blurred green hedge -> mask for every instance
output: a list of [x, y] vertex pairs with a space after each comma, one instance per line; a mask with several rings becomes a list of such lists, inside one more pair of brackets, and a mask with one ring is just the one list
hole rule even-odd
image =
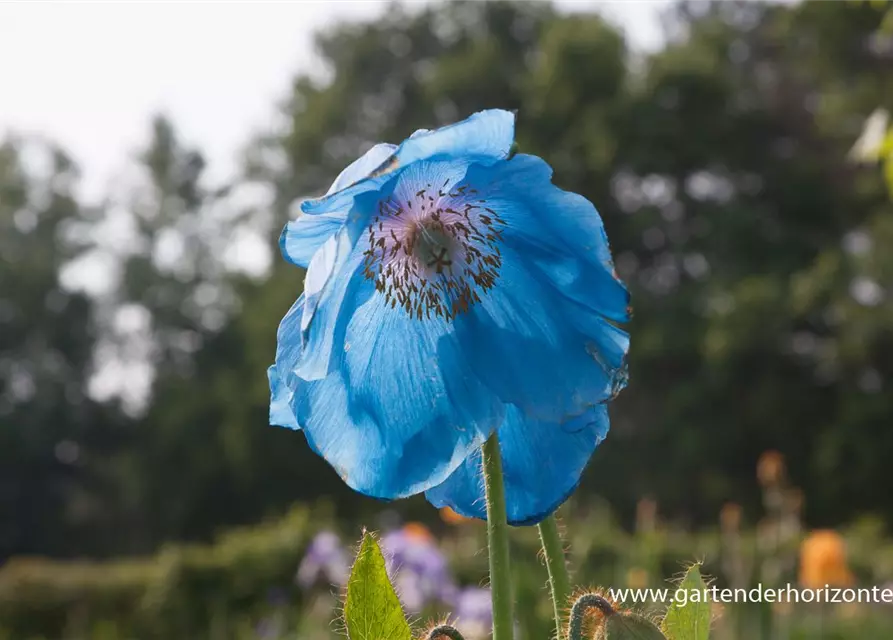
[[[328, 640], [338, 636], [332, 621], [335, 598], [302, 592], [294, 583], [295, 572], [311, 537], [321, 529], [337, 525], [328, 506], [323, 505], [295, 507], [281, 519], [223, 534], [211, 545], [170, 545], [150, 558], [103, 561], [65, 561], [37, 558], [15, 558], [0, 568], [0, 640], [169, 640], [285, 638]], [[634, 533], [622, 529], [607, 508], [593, 508], [592, 504], [574, 500], [561, 510], [567, 517], [567, 536], [576, 585], [611, 587], [668, 587], [667, 580], [693, 559], [704, 561], [704, 569], [721, 586], [752, 587], [797, 584], [799, 547], [805, 533], [800, 527], [764, 518], [755, 528], [694, 531], [657, 520], [638, 522]], [[545, 594], [546, 572], [539, 556], [536, 528], [525, 527], [512, 530], [512, 558], [520, 640], [546, 638], [552, 631], [552, 608]], [[893, 546], [879, 521], [866, 518], [840, 531], [847, 547], [847, 560], [859, 586], [885, 585], [893, 581]], [[771, 637], [770, 630], [781, 625], [790, 631], [801, 628], [808, 638], [815, 607], [799, 606], [787, 612], [760, 605], [731, 606], [722, 616], [723, 639]], [[479, 523], [440, 528], [441, 546], [460, 585], [481, 584], [486, 575], [485, 530]], [[833, 628], [845, 629], [843, 637], [888, 638], [873, 631], [875, 625], [889, 631], [893, 608], [868, 605], [852, 611], [843, 606], [834, 608]], [[359, 524], [349, 526], [358, 534]]]
[[207, 637], [211, 628], [233, 629], [230, 612], [260, 615], [277, 599], [287, 598], [291, 605], [299, 605], [300, 593], [294, 586], [294, 575], [309, 536], [321, 520], [317, 509], [312, 511], [306, 507], [293, 509], [282, 520], [225, 533], [212, 545], [176, 545], [166, 547], [152, 558], [101, 562], [83, 561], [60, 561], [38, 558], [13, 558], [0, 569], [0, 638], [157, 638], [161, 639]]

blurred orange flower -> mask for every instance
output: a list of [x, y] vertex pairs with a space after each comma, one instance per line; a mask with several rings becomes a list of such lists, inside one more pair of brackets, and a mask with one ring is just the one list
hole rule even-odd
[[737, 531], [741, 527], [742, 509], [739, 504], [732, 502], [727, 502], [722, 507], [720, 513], [720, 521], [721, 529], [725, 532]]
[[767, 450], [759, 458], [757, 464], [757, 478], [760, 484], [765, 487], [774, 486], [781, 482], [785, 473], [785, 463], [783, 455], [779, 452], [775, 450]]
[[410, 522], [405, 524], [402, 528], [403, 533], [410, 539], [413, 539], [423, 541], [433, 541], [434, 537], [426, 526], [420, 523], [414, 522]]
[[471, 522], [475, 520], [461, 515], [449, 507], [440, 508], [440, 516], [443, 522], [450, 525], [458, 525]]
[[832, 530], [818, 530], [810, 533], [802, 543], [800, 550], [800, 569], [799, 580], [802, 585], [809, 588], [821, 588], [826, 585], [835, 586], [847, 586], [853, 584], [854, 580], [846, 561], [846, 547], [843, 538], [836, 532]]

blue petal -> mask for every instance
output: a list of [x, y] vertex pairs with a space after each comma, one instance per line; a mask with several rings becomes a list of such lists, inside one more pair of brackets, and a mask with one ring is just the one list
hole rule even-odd
[[[285, 226], [281, 235], [279, 243], [283, 258], [300, 267], [306, 268], [313, 256], [326, 240], [339, 230], [346, 218], [351, 204], [351, 197], [343, 201], [342, 208], [334, 207], [322, 209], [301, 206], [305, 213]], [[343, 170], [330, 187], [327, 196], [338, 192], [364, 179], [398, 149], [395, 145], [381, 143], [373, 147], [360, 158]]]
[[286, 260], [302, 268], [307, 268], [313, 256], [331, 236], [335, 234], [343, 225], [347, 215], [346, 211], [335, 211], [328, 213], [313, 215], [302, 214], [298, 219], [288, 222], [281, 233], [279, 241], [281, 253]]
[[482, 301], [456, 320], [456, 325], [477, 374], [507, 403], [516, 404], [532, 418], [559, 421], [582, 412], [588, 407], [612, 398], [626, 383], [627, 334], [610, 323], [628, 319], [628, 292], [615, 275], [602, 223], [593, 205], [578, 195], [565, 192], [551, 184], [551, 169], [541, 160], [531, 156], [519, 156], [489, 167], [471, 166], [465, 180], [481, 192], [479, 206], [489, 209], [505, 223], [500, 232], [502, 262], [495, 286], [481, 295]]
[[[277, 333], [277, 345], [275, 361], [278, 382], [286, 387], [290, 391], [284, 392], [273, 387], [273, 378], [271, 377], [271, 416], [273, 412], [272, 401], [285, 397], [286, 393], [293, 392], [295, 385], [294, 372], [298, 367], [304, 354], [304, 344], [301, 326], [305, 304], [305, 297], [302, 293], [280, 322]], [[271, 423], [281, 426], [288, 426], [277, 422], [273, 422], [271, 417]]]
[[479, 112], [460, 122], [431, 131], [425, 130], [418, 130], [408, 139], [402, 143], [395, 156], [399, 166], [404, 167], [419, 160], [430, 159], [440, 156], [451, 158], [465, 158], [477, 155], [477, 161], [484, 163], [504, 159], [508, 155], [514, 141], [514, 114], [508, 111], [493, 109]]
[[525, 257], [528, 267], [537, 278], [555, 288], [563, 298], [583, 306], [615, 322], [628, 322], [630, 312], [628, 291], [616, 275], [603, 222], [595, 207], [582, 196], [561, 190], [551, 183], [552, 171], [548, 164], [538, 157], [520, 154], [510, 160], [487, 167], [479, 165], [471, 167], [466, 177], [467, 182], [474, 185], [485, 196], [486, 206], [496, 211], [506, 224], [503, 233], [504, 243]]
[[321, 379], [337, 368], [341, 356], [333, 347], [345, 341], [346, 322], [350, 319], [351, 310], [344, 306], [347, 299], [357, 307], [365, 301], [361, 297], [371, 295], [372, 288], [366, 286], [360, 291], [357, 286], [366, 282], [360, 272], [368, 244], [367, 226], [370, 218], [378, 209], [379, 202], [392, 195], [404, 201], [430, 183], [443, 184], [445, 177], [454, 184], [463, 178], [469, 166], [465, 159], [446, 162], [418, 162], [397, 173], [390, 175], [378, 189], [364, 192], [353, 198], [349, 215], [342, 228], [317, 251], [308, 268], [304, 288], [306, 302], [303, 314], [302, 330], [307, 346], [304, 357], [296, 369], [297, 375], [306, 380]]
[[552, 284], [543, 282], [534, 276], [525, 257], [506, 247], [502, 251], [502, 264], [498, 281], [467, 314], [456, 316], [456, 329], [474, 371], [504, 402], [516, 405], [532, 418], [559, 422], [582, 413], [589, 407], [610, 399], [625, 381], [625, 355], [629, 344], [626, 333], [576, 305], [566, 302]]
[[300, 429], [293, 412], [291, 408], [291, 401], [293, 394], [289, 388], [280, 380], [276, 365], [273, 365], [268, 368], [268, 377], [271, 395], [269, 415], [269, 420], [271, 425], [284, 427], [296, 430]]
[[465, 120], [433, 131], [419, 130], [401, 144], [397, 150], [365, 178], [337, 191], [331, 191], [321, 198], [303, 201], [301, 208], [304, 213], [313, 215], [342, 210], [350, 207], [353, 198], [363, 193], [380, 188], [392, 175], [421, 160], [459, 160], [487, 165], [502, 160], [508, 156], [514, 140], [514, 113], [494, 109], [476, 113]]
[[381, 143], [372, 147], [361, 157], [355, 161], [342, 171], [328, 190], [327, 195], [341, 190], [367, 177], [390, 158], [398, 148], [395, 144]]
[[321, 197], [302, 201], [300, 205], [303, 215], [316, 216], [323, 214], [344, 215], [344, 212], [349, 211], [355, 198], [364, 193], [377, 190], [390, 179], [391, 175], [380, 174], [375, 176], [368, 177], [343, 189]]
[[350, 317], [345, 327], [339, 369], [320, 380], [306, 381], [291, 375], [293, 395], [292, 408], [312, 447], [323, 456], [353, 489], [378, 498], [397, 498], [416, 494], [444, 481], [480, 445], [502, 419], [503, 406], [470, 371], [448, 323], [440, 318], [422, 321], [410, 318], [401, 308], [392, 309], [381, 295], [372, 295], [373, 283], [360, 280], [362, 285], [347, 291], [341, 309]]
[[303, 307], [300, 325], [302, 341], [307, 346], [302, 357], [295, 365], [294, 373], [305, 380], [319, 379], [329, 374], [337, 364], [335, 346], [343, 342], [343, 328], [349, 311], [341, 308], [348, 292], [358, 281], [355, 275], [363, 257], [356, 251], [348, 228], [343, 228], [323, 245], [310, 263], [305, 279], [303, 296], [306, 300]]
[[305, 303], [303, 307], [300, 325], [302, 344], [306, 345], [302, 356], [291, 369], [292, 374], [306, 381], [322, 379], [337, 369], [341, 361], [341, 353], [334, 347], [344, 344], [346, 327], [353, 311], [344, 305], [348, 302], [358, 306], [363, 302], [362, 295], [370, 295], [369, 287], [363, 287], [363, 294], [356, 290], [365, 282], [360, 272], [365, 247], [357, 247], [357, 240], [379, 198], [387, 196], [397, 179], [391, 178], [385, 189], [366, 193], [352, 201], [349, 218], [338, 232], [327, 240], [316, 253], [308, 266], [304, 286]]
[[[594, 450], [606, 436], [609, 428], [609, 420], [606, 405], [599, 405], [563, 424], [527, 419], [518, 407], [507, 407], [505, 421], [497, 430], [501, 451], [506, 497], [508, 521], [514, 525], [535, 524], [554, 512], [574, 491]], [[478, 450], [467, 459], [463, 465], [444, 482], [426, 492], [427, 499], [437, 507], [449, 506], [463, 516], [486, 519], [486, 509], [481, 454]]]
[[290, 372], [296, 367], [303, 352], [303, 343], [300, 325], [304, 307], [304, 296], [302, 293], [283, 318], [277, 332], [277, 348], [275, 364], [268, 368], [268, 376], [271, 394], [269, 420], [271, 425], [295, 429], [300, 429], [291, 406], [293, 392], [286, 382], [287, 377], [281, 376], [279, 372]]

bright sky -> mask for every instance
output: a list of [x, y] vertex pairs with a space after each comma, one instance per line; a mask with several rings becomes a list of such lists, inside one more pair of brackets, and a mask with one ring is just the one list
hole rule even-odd
[[[387, 3], [381, 0], [337, 0], [294, 2], [106, 2], [26, 2], [0, 4], [0, 139], [10, 131], [43, 135], [62, 144], [83, 168], [85, 193], [89, 198], [101, 194], [135, 150], [146, 142], [150, 117], [159, 110], [171, 115], [181, 134], [208, 155], [212, 177], [225, 177], [235, 169], [238, 151], [256, 132], [272, 127], [275, 103], [285, 97], [293, 74], [313, 67], [312, 33], [320, 27], [339, 20], [360, 20], [380, 15]], [[633, 46], [649, 49], [660, 44], [659, 11], [668, 4], [666, 0], [632, 1], [559, 0], [557, 4], [568, 11], [591, 10], [594, 6], [625, 29]]]

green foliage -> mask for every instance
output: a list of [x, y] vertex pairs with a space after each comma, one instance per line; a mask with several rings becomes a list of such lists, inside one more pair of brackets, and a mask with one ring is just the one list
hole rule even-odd
[[363, 537], [357, 556], [350, 575], [344, 607], [344, 618], [349, 638], [353, 640], [411, 640], [412, 634], [395, 591], [389, 580], [383, 555], [373, 535], [367, 532]]
[[[268, 600], [272, 589], [286, 594], [288, 607], [299, 609], [303, 596], [293, 585], [294, 573], [308, 540], [310, 521], [308, 509], [296, 509], [280, 521], [224, 534], [212, 545], [171, 545], [150, 558], [104, 562], [74, 561], [59, 562], [36, 558], [16, 558], [0, 568], [0, 638], [4, 632], [15, 638], [100, 638], [99, 628], [111, 629], [105, 637], [114, 638], [134, 637], [163, 640], [201, 636], [218, 623], [234, 629], [245, 620], [259, 619], [276, 608]], [[317, 513], [313, 523], [318, 526], [320, 517]]]
[[[174, 546], [154, 556], [106, 562], [17, 559], [0, 568], [0, 638], [75, 640], [175, 639], [220, 637], [257, 640], [256, 628], [265, 620], [278, 619], [284, 638], [332, 640], [343, 636], [343, 624], [331, 624], [338, 603], [329, 586], [307, 593], [292, 586], [296, 568], [315, 529], [331, 519], [319, 508], [308, 511], [299, 508], [283, 520], [226, 534], [213, 545]], [[717, 576], [717, 587], [796, 584], [798, 578], [790, 557], [798, 547], [765, 548], [766, 525], [761, 524], [762, 536], [749, 529], [737, 532], [738, 542], [716, 531], [686, 532], [672, 526], [631, 534], [616, 526], [602, 510], [585, 515], [580, 504], [567, 509], [576, 516], [567, 520], [570, 563], [580, 584], [600, 584], [617, 588], [634, 587], [667, 588], [664, 577], [678, 570], [678, 558], [704, 556], [703, 572]], [[553, 611], [545, 589], [545, 571], [537, 555], [540, 543], [534, 527], [512, 530], [512, 551], [518, 640], [542, 640], [554, 633]], [[795, 605], [789, 610], [761, 610], [762, 605], [729, 604], [715, 622], [715, 638], [746, 640], [762, 637], [760, 615], [774, 616], [776, 626], [787, 628], [794, 637], [815, 638], [816, 611], [808, 604]], [[849, 565], [861, 585], [886, 585], [893, 577], [893, 543], [881, 537], [877, 523], [863, 523], [844, 531], [849, 553]], [[466, 525], [450, 532], [443, 541], [455, 577], [463, 585], [481, 585], [488, 571], [483, 526]], [[888, 637], [893, 614], [886, 606], [864, 604], [855, 609], [835, 606], [823, 622], [830, 637], [882, 640]], [[662, 614], [660, 603], [639, 603], [650, 620]], [[426, 612], [424, 619], [435, 619], [447, 611]], [[770, 579], [773, 566], [781, 566], [783, 572]], [[645, 580], [630, 580], [632, 574], [644, 574]], [[222, 626], [230, 635], [215, 635]]]
[[671, 603], [661, 624], [661, 628], [669, 640], [709, 640], [712, 614], [710, 600], [707, 594], [707, 585], [701, 576], [698, 564], [692, 564], [678, 584], [678, 589], [684, 590], [687, 599], [683, 602], [676, 600]]

